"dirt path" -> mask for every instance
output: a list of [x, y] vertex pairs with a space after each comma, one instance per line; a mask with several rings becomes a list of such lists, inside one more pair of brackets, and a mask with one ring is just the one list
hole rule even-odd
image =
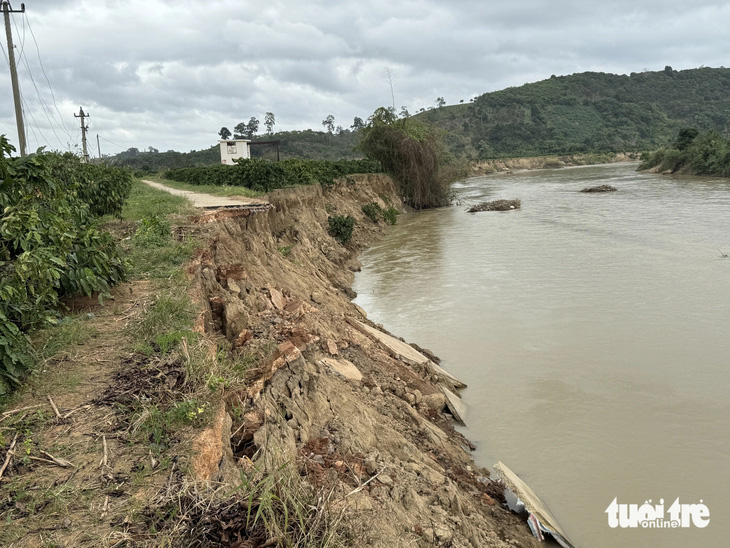
[[177, 196], [181, 196], [191, 201], [194, 207], [206, 209], [232, 208], [253, 207], [261, 207], [267, 204], [266, 200], [261, 198], [252, 199], [243, 197], [235, 199], [221, 196], [217, 196], [185, 190], [176, 189], [163, 184], [147, 180], [141, 180], [146, 184], [156, 189], [165, 191]]

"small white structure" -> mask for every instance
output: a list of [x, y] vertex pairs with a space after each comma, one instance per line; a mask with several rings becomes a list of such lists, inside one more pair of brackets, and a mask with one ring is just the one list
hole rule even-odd
[[250, 159], [250, 140], [238, 139], [232, 140], [221, 140], [219, 141], [222, 164], [233, 165], [235, 160], [241, 158]]

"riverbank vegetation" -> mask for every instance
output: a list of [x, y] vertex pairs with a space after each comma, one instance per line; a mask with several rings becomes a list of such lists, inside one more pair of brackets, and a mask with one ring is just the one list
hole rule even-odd
[[0, 394], [7, 393], [18, 384], [32, 364], [32, 351], [27, 334], [32, 329], [57, 323], [60, 317], [61, 299], [68, 296], [98, 294], [100, 300], [108, 296], [110, 288], [124, 280], [126, 275], [126, 265], [111, 235], [100, 226], [99, 219], [104, 214], [118, 215], [131, 188], [132, 178], [130, 173], [122, 169], [82, 164], [78, 158], [68, 154], [42, 153], [20, 158], [10, 157], [14, 149], [4, 136], [0, 136], [0, 282]]
[[393, 109], [380, 108], [369, 118], [360, 147], [368, 157], [379, 162], [395, 179], [406, 204], [415, 209], [421, 209], [448, 205], [451, 197], [450, 187], [453, 182], [468, 175], [468, 162], [456, 158], [444, 148], [441, 134], [430, 126], [410, 117], [398, 117]]
[[272, 190], [287, 187], [320, 183], [330, 185], [338, 178], [357, 173], [376, 173], [384, 171], [377, 161], [364, 159], [331, 161], [323, 160], [288, 160], [277, 162], [253, 158], [240, 160], [234, 166], [218, 165], [176, 169], [166, 171], [163, 175], [165, 179], [183, 182], [193, 185], [207, 185], [237, 187], [242, 187], [259, 192], [268, 192]]
[[701, 134], [696, 128], [686, 128], [681, 130], [673, 144], [642, 156], [642, 162], [638, 169], [643, 170], [653, 169], [662, 172], [730, 177], [730, 141], [715, 131], [711, 131]]

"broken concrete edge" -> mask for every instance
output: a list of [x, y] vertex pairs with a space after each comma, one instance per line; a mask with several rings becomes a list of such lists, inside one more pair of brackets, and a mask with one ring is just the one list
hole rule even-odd
[[501, 461], [496, 463], [493, 467], [498, 476], [523, 504], [530, 515], [538, 523], [528, 523], [536, 538], [539, 538], [534, 528], [535, 524], [539, 527], [539, 531], [549, 533], [563, 548], [574, 548], [574, 546], [568, 539], [566, 534], [548, 508], [529, 486]]
[[[418, 365], [428, 367], [433, 374], [444, 377], [448, 380], [455, 390], [460, 390], [468, 386], [450, 373], [423, 354], [411, 346], [397, 339], [390, 334], [373, 326], [368, 325], [352, 317], [346, 316], [345, 321], [350, 325], [365, 335], [370, 339], [380, 344], [387, 349], [390, 354], [409, 365]], [[407, 356], [406, 353], [399, 351], [397, 345], [402, 345], [407, 348]], [[393, 341], [388, 345], [389, 340]]]
[[467, 405], [463, 402], [459, 396], [449, 390], [448, 388], [441, 386], [441, 390], [446, 398], [446, 404], [449, 410], [456, 421], [463, 426], [466, 426], [465, 419], [467, 411]]

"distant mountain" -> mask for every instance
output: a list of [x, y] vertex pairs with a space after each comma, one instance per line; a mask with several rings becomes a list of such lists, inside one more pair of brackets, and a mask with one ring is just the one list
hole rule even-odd
[[462, 153], [472, 158], [484, 158], [589, 152], [630, 151], [652, 149], [674, 141], [680, 128], [693, 127], [703, 131], [715, 130], [726, 136], [730, 133], [730, 68], [703, 68], [679, 71], [666, 67], [663, 71], [634, 73], [629, 76], [590, 72], [550, 78], [544, 81], [484, 94], [467, 104], [435, 108], [416, 115], [422, 119], [445, 130], [448, 146], [454, 153]]
[[[454, 153], [476, 159], [598, 152], [625, 152], [655, 149], [673, 142], [680, 129], [690, 127], [703, 131], [715, 130], [726, 137], [730, 136], [730, 68], [703, 68], [679, 71], [666, 66], [663, 71], [634, 73], [628, 76], [591, 72], [563, 76], [481, 95], [470, 103], [436, 108], [414, 115], [444, 130], [447, 147]], [[360, 132], [339, 128], [335, 134], [312, 130], [282, 132], [254, 137], [254, 141], [280, 140], [280, 158], [351, 159], [363, 157], [356, 148]], [[207, 149], [187, 153], [129, 150], [112, 157], [110, 161], [139, 170], [156, 170], [220, 163], [218, 145]], [[269, 147], [253, 147], [252, 155], [274, 159], [275, 151]]]

